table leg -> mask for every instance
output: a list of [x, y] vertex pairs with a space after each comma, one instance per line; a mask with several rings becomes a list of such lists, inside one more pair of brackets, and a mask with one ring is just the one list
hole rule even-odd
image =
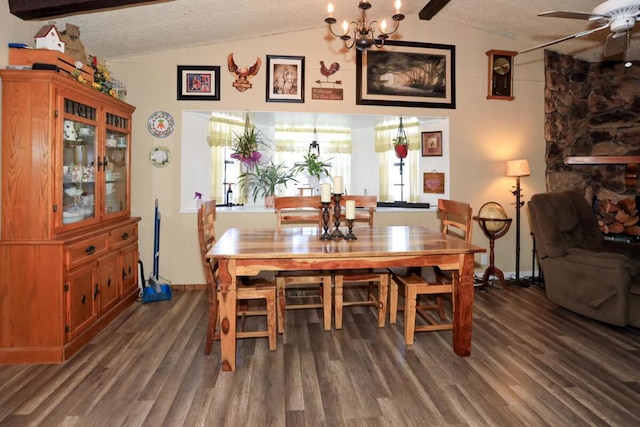
[[455, 309], [453, 315], [453, 348], [455, 353], [459, 356], [469, 356], [471, 352], [472, 324], [473, 301], [474, 295], [473, 277], [474, 273], [474, 258], [473, 254], [464, 254], [460, 256], [460, 263], [459, 274], [455, 274], [453, 279], [454, 283], [454, 305]]
[[235, 260], [220, 259], [218, 269], [220, 284], [220, 294], [219, 309], [220, 323], [222, 371], [235, 371], [236, 365], [236, 321], [237, 317], [236, 308], [236, 283]]

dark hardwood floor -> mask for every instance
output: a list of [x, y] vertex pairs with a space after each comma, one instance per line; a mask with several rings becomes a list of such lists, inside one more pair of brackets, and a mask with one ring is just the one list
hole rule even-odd
[[134, 305], [65, 365], [0, 366], [0, 426], [286, 426], [640, 426], [640, 329], [611, 327], [577, 316], [548, 302], [539, 288], [518, 288], [512, 292], [496, 287], [475, 294], [472, 356], [463, 359], [454, 355], [451, 348], [451, 331], [417, 333], [415, 346], [404, 347], [402, 314], [398, 323], [379, 330], [372, 307], [349, 307], [344, 310], [344, 329], [324, 332], [319, 311], [300, 310], [287, 313], [286, 335], [278, 337], [278, 351], [269, 352], [266, 339], [244, 339], [238, 343], [238, 370], [234, 373], [220, 372], [219, 342], [210, 356], [203, 355], [206, 320], [206, 292], [176, 292], [171, 301]]

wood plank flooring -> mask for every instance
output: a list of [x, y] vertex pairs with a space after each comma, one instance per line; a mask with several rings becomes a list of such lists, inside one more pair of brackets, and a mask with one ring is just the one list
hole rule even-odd
[[445, 426], [640, 426], [640, 329], [612, 327], [575, 315], [548, 302], [539, 288], [518, 288], [511, 292], [498, 287], [475, 293], [472, 355], [466, 359], [455, 356], [451, 348], [451, 331], [417, 333], [413, 347], [404, 347], [402, 313], [397, 324], [379, 329], [372, 307], [351, 307], [344, 309], [344, 329], [324, 332], [320, 310], [299, 310], [287, 312], [286, 335], [278, 337], [278, 350], [270, 353], [266, 339], [239, 340], [237, 372], [220, 372], [219, 341], [210, 356], [203, 355], [206, 320], [206, 293], [201, 291], [175, 292], [171, 301], [134, 305], [71, 360], [62, 365], [0, 366], [0, 426]]

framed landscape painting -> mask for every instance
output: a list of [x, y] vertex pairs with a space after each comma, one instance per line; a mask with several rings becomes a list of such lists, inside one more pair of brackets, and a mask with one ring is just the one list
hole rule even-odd
[[220, 66], [183, 66], [179, 65], [177, 68], [177, 100], [220, 100]]
[[387, 40], [381, 49], [369, 50], [364, 54], [360, 50], [356, 50], [356, 104], [410, 107], [445, 108], [456, 109], [455, 88], [455, 46], [450, 45]]

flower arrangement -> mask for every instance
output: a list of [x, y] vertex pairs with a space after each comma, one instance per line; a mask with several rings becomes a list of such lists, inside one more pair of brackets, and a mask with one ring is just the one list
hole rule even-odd
[[87, 65], [91, 66], [94, 72], [94, 82], [89, 82], [82, 76], [80, 72], [74, 72], [74, 76], [79, 82], [90, 86], [99, 91], [110, 95], [115, 98], [119, 98], [117, 92], [113, 87], [111, 75], [107, 66], [98, 62], [97, 57], [91, 55], [87, 56], [89, 60]]

